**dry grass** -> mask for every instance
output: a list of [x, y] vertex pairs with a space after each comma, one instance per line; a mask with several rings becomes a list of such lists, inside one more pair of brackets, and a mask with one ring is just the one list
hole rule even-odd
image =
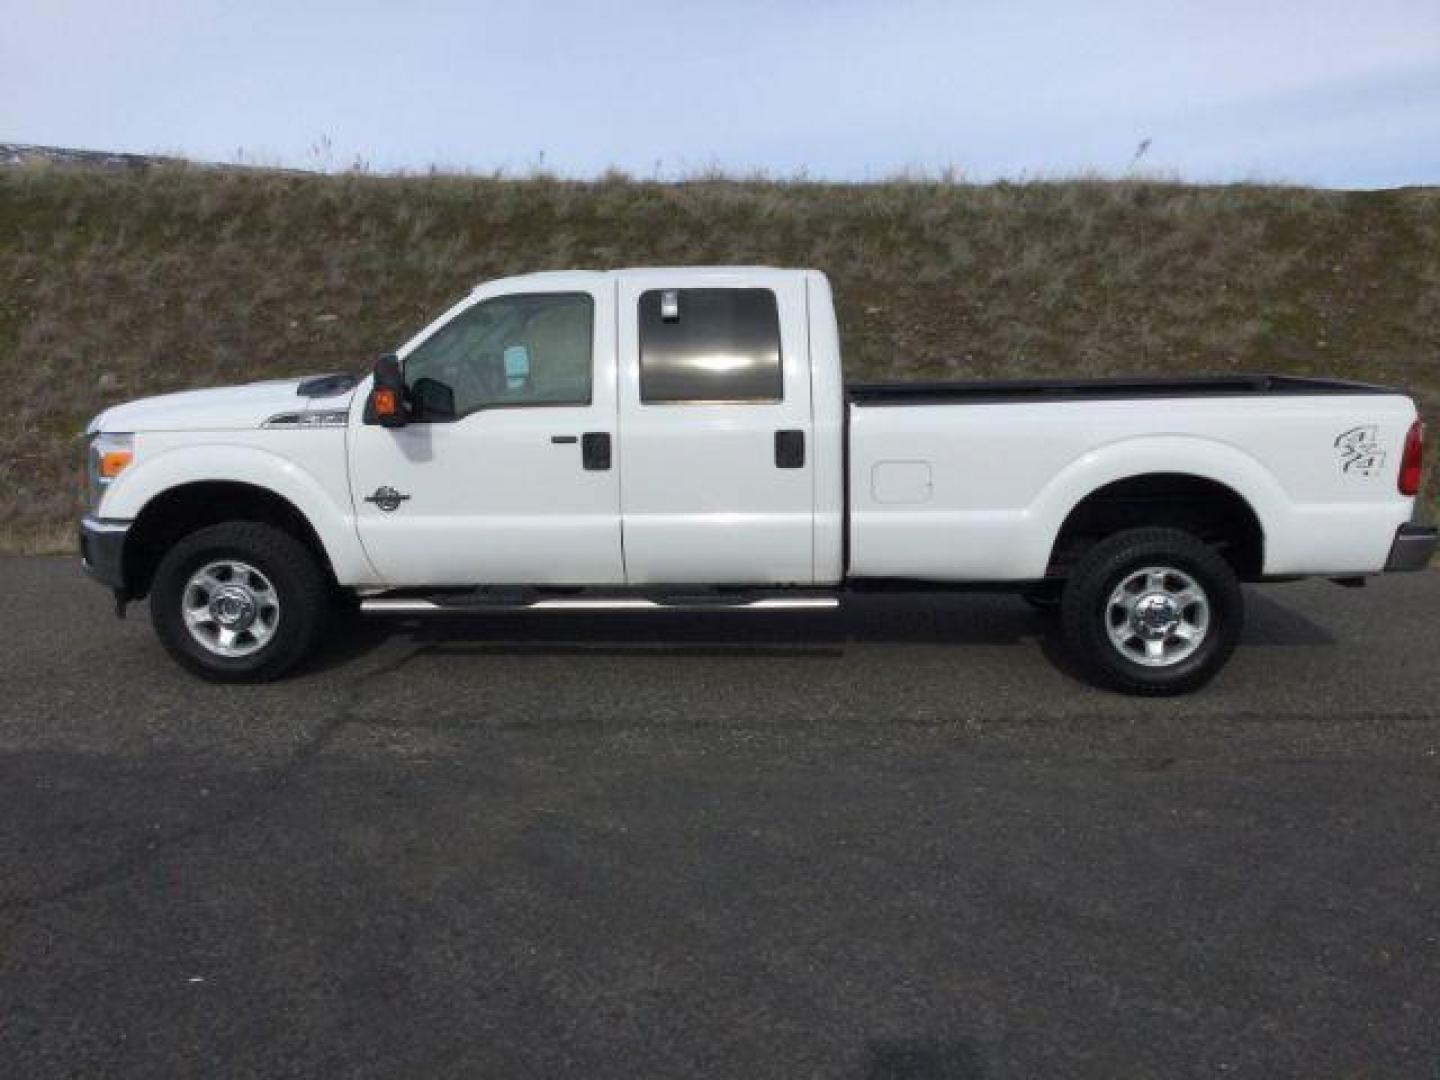
[[592, 184], [535, 178], [327, 176], [165, 166], [126, 172], [23, 168], [0, 172], [0, 367], [16, 416], [0, 433], [0, 477], [5, 519], [0, 551], [32, 551], [67, 545], [77, 508], [78, 433], [86, 419], [108, 403], [167, 390], [287, 374], [362, 368], [479, 279], [526, 270], [647, 264], [759, 263], [819, 266], [835, 284], [850, 377], [985, 376], [1267, 370], [1362, 378], [1411, 388], [1433, 422], [1440, 415], [1440, 190], [1346, 193], [1259, 186], [1201, 187], [1162, 182], [1086, 180], [980, 186], [919, 179], [863, 187], [707, 177], [685, 184], [638, 182], [614, 173]]

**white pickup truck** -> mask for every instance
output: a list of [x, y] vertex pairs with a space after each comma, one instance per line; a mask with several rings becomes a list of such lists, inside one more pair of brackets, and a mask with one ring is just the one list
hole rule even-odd
[[182, 665], [211, 680], [274, 679], [313, 651], [337, 611], [418, 614], [507, 610], [774, 610], [835, 607], [851, 589], [1005, 587], [1059, 610], [1070, 647], [1097, 681], [1133, 694], [1179, 693], [1201, 685], [1223, 665], [1241, 633], [1242, 583], [1320, 575], [1343, 579], [1428, 565], [1436, 530], [1411, 520], [1421, 474], [1422, 432], [1412, 400], [1401, 392], [1357, 383], [1275, 376], [845, 386], [830, 285], [819, 271], [760, 268], [653, 269], [523, 275], [480, 285], [362, 379], [340, 374], [174, 394], [111, 407], [88, 426], [89, 513], [80, 525], [83, 562], [124, 603], [148, 595], [158, 637]]

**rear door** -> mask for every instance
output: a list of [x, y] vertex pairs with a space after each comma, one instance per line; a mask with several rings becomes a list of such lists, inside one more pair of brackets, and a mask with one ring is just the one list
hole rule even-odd
[[618, 290], [621, 503], [626, 577], [631, 584], [808, 584], [814, 582], [813, 444], [809, 348], [804, 278], [776, 272], [653, 272], [623, 275]]

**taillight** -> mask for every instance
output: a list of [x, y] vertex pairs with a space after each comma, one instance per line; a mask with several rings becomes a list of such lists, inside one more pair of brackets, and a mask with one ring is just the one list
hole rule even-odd
[[1405, 443], [1398, 479], [1398, 489], [1403, 496], [1412, 497], [1418, 493], [1421, 481], [1424, 435], [1424, 427], [1422, 421], [1416, 420], [1410, 428]]

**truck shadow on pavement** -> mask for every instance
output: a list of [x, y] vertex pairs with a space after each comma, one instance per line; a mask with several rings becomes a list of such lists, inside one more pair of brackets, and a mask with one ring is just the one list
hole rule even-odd
[[[454, 655], [618, 657], [675, 656], [840, 659], [853, 647], [897, 644], [1036, 647], [1064, 673], [1074, 677], [1060, 641], [1058, 620], [1006, 595], [860, 603], [840, 613], [756, 617], [745, 613], [660, 616], [503, 616], [412, 621], [371, 620], [335, 638], [309, 674], [341, 668], [396, 638], [407, 638], [412, 647], [344, 680], [344, 694], [277, 768], [267, 770], [172, 829], [114, 843], [103, 855], [0, 893], [0, 915], [25, 911], [96, 890], [138, 873], [185, 844], [219, 834], [256, 818], [294, 785], [346, 726], [361, 723], [369, 691], [426, 655]], [[979, 1077], [976, 1059], [963, 1043], [877, 1043], [869, 1046], [868, 1077]], [[1334, 639], [1299, 611], [1252, 591], [1246, 644], [1279, 647], [1334, 645]], [[67, 760], [60, 771], [76, 774], [76, 762]], [[113, 789], [113, 779], [97, 786]]]
[[[874, 645], [1027, 646], [1036, 648], [1065, 675], [1080, 679], [1062, 637], [1058, 613], [1037, 611], [1013, 594], [942, 594], [856, 598], [835, 612], [777, 613], [713, 612], [662, 614], [615, 614], [505, 613], [424, 617], [361, 617], [334, 639], [307, 669], [314, 674], [347, 664], [400, 637], [427, 653], [479, 656], [613, 657], [642, 656], [769, 658], [826, 660], [843, 658], [849, 647]], [[1247, 618], [1242, 647], [1334, 646], [1336, 638], [1301, 612], [1271, 597], [1274, 590], [1246, 592]]]

